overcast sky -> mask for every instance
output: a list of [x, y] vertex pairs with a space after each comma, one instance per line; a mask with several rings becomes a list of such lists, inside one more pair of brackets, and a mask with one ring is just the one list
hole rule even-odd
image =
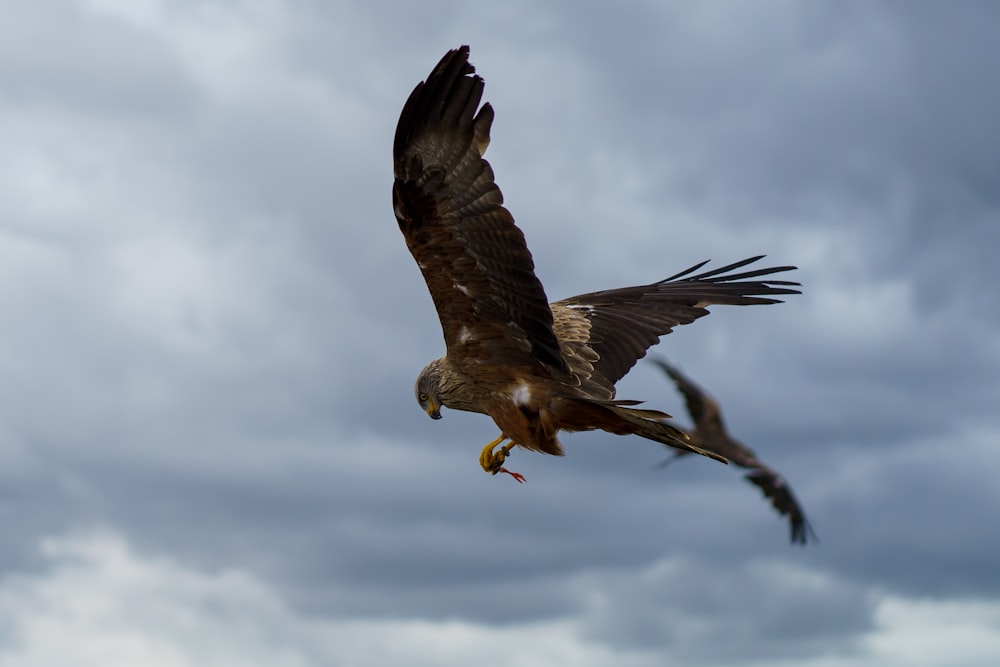
[[[1000, 384], [1000, 85], [1000, 5], [988, 2], [795, 2], [788, 0], [620, 3], [231, 1], [5, 0], [0, 28], [0, 560], [0, 662], [5, 666], [251, 667], [532, 665], [893, 667], [985, 665], [1000, 655]], [[528, 483], [483, 473], [477, 453], [497, 432], [488, 417], [447, 411], [442, 422], [430, 422], [413, 400], [412, 383], [421, 366], [444, 351], [436, 313], [391, 212], [391, 140], [401, 104], [447, 49], [467, 42], [496, 114], [488, 156], [550, 298], [654, 281], [708, 258], [718, 265], [765, 252], [773, 264], [796, 264], [804, 293], [772, 307], [720, 308], [654, 348], [717, 396], [732, 431], [791, 482], [822, 542], [789, 546], [787, 526], [734, 468], [691, 458], [659, 471], [666, 450], [650, 441], [595, 433], [564, 436], [564, 459], [517, 450], [508, 462]], [[652, 363], [639, 363], [618, 391], [687, 421], [679, 395]]]

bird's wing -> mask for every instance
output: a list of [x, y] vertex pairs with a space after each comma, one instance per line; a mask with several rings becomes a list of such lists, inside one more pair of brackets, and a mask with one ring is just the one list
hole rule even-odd
[[810, 538], [814, 541], [819, 541], [799, 503], [785, 479], [774, 471], [766, 467], [760, 467], [745, 475], [746, 479], [759, 488], [770, 501], [773, 507], [783, 516], [788, 516], [790, 527], [790, 538], [792, 543], [805, 544]]
[[524, 365], [540, 362], [560, 371], [566, 368], [553, 327], [553, 318], [542, 285], [535, 276], [532, 258], [523, 236], [506, 208], [489, 163], [483, 159], [494, 114], [489, 103], [479, 106], [485, 84], [468, 61], [468, 46], [447, 52], [425, 81], [416, 86], [403, 108], [395, 133], [393, 205], [399, 226], [427, 284], [441, 322], [448, 351], [471, 362]]
[[602, 398], [613, 398], [615, 384], [659, 339], [677, 326], [690, 323], [707, 314], [709, 305], [752, 305], [778, 303], [776, 296], [800, 293], [795, 282], [779, 280], [753, 280], [794, 269], [790, 266], [771, 267], [736, 273], [730, 273], [762, 258], [758, 256], [691, 276], [707, 262], [703, 262], [657, 283], [584, 294], [555, 302], [551, 306], [559, 338], [564, 340], [564, 354], [585, 359], [586, 363], [572, 370], [585, 388]]
[[673, 381], [683, 397], [689, 414], [697, 430], [710, 423], [714, 430], [725, 431], [720, 408], [717, 402], [699, 385], [685, 375], [676, 367], [659, 357], [649, 359], [668, 375]]
[[743, 468], [756, 469], [764, 467], [753, 449], [730, 436], [725, 426], [720, 406], [703, 388], [681, 372], [677, 367], [670, 364], [662, 358], [654, 358], [650, 360], [658, 366], [672, 379], [684, 398], [688, 412], [695, 424], [694, 432], [698, 440], [705, 448], [723, 455], [735, 465]]

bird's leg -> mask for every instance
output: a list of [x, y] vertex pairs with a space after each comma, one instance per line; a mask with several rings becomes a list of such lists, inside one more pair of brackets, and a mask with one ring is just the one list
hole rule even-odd
[[489, 443], [482, 449], [479, 460], [481, 466], [485, 471], [495, 475], [500, 472], [508, 474], [520, 483], [525, 481], [524, 476], [519, 473], [513, 472], [503, 467], [503, 463], [516, 443], [511, 443], [498, 449], [495, 449], [510, 438], [502, 434]]
[[508, 452], [501, 450], [502, 453], [494, 453], [494, 449], [510, 438], [501, 433], [498, 437], [483, 447], [479, 459], [480, 464], [485, 471], [495, 474], [499, 469]]

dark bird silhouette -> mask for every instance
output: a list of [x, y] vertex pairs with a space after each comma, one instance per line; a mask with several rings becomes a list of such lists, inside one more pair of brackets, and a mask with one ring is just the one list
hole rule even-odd
[[[750, 470], [744, 477], [760, 489], [778, 512], [789, 519], [791, 543], [806, 544], [808, 540], [819, 541], [786, 480], [778, 473], [761, 462], [753, 450], [730, 436], [724, 424], [718, 403], [700, 387], [674, 367], [662, 359], [650, 359], [672, 379], [683, 396], [694, 427], [688, 434], [692, 443], [701, 448], [718, 454], [728, 459], [731, 464]], [[675, 455], [664, 462], [664, 466], [689, 453], [679, 449]]]

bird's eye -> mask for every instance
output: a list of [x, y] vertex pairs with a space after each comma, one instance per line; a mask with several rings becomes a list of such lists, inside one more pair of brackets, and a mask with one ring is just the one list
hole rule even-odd
[[421, 402], [425, 402], [429, 399], [428, 395], [424, 393], [420, 393], [418, 396], [418, 400]]

